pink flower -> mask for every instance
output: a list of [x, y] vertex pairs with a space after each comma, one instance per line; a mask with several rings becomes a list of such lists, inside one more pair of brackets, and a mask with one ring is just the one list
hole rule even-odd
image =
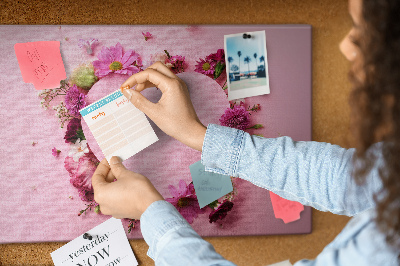
[[179, 73], [184, 72], [184, 68], [186, 67], [185, 58], [184, 56], [176, 55], [175, 56], [171, 56], [166, 60], [166, 64], [170, 63], [172, 65], [171, 70], [174, 74], [175, 74]]
[[52, 150], [52, 154], [54, 157], [58, 157], [61, 152], [61, 150], [59, 150], [54, 147]]
[[70, 87], [65, 97], [65, 105], [71, 114], [75, 116], [79, 116], [80, 115], [79, 110], [86, 106], [86, 102], [85, 101], [86, 95], [80, 92], [77, 86], [75, 84], [71, 87]]
[[208, 59], [200, 59], [200, 61], [195, 61], [198, 63], [195, 70], [196, 72], [208, 75], [213, 75], [215, 70], [216, 62], [212, 60]]
[[212, 223], [218, 221], [216, 220], [221, 220], [225, 218], [228, 212], [232, 209], [234, 204], [231, 201], [225, 200], [219, 207], [211, 212], [209, 216], [209, 222]]
[[123, 49], [120, 43], [117, 43], [115, 47], [113, 46], [108, 48], [104, 46], [98, 55], [98, 60], [94, 61], [93, 64], [95, 71], [96, 76], [101, 77], [107, 76], [109, 73], [113, 73], [126, 74], [131, 75], [140, 71], [142, 66], [142, 61], [139, 55], [133, 50], [129, 50], [125, 53], [123, 53]]
[[87, 53], [87, 54], [91, 55], [93, 54], [93, 50], [92, 50], [94, 46], [98, 43], [98, 39], [93, 39], [93, 38], [88, 40], [80, 39], [79, 38], [78, 45], [81, 48], [85, 48]]
[[205, 60], [213, 60], [217, 62], [221, 62], [221, 63], [225, 64], [225, 58], [224, 49], [218, 49], [217, 53], [211, 54], [205, 58], [207, 59]]
[[219, 120], [221, 125], [242, 130], [244, 130], [248, 128], [250, 122], [250, 118], [249, 114], [244, 107], [245, 106], [240, 106], [234, 105], [233, 108], [227, 108], [224, 113]]
[[98, 160], [92, 152], [90, 152], [81, 157], [77, 163], [73, 158], [69, 156], [65, 158], [64, 165], [65, 169], [68, 171], [71, 178], [70, 181], [71, 184], [78, 189], [80, 197], [84, 201], [89, 201], [93, 200], [93, 190], [91, 180], [92, 175], [96, 169], [99, 162]]
[[65, 141], [65, 143], [75, 143], [78, 138], [82, 138], [81, 134], [83, 134], [81, 123], [81, 120], [77, 118], [72, 118], [74, 119], [70, 120], [67, 126], [67, 129], [64, 137]]
[[194, 219], [197, 218], [198, 214], [204, 213], [207, 210], [203, 209], [204, 210], [200, 209], [193, 183], [190, 183], [187, 187], [184, 180], [179, 180], [179, 186], [180, 187], [176, 188], [170, 184], [168, 188], [173, 198], [168, 198], [165, 200], [174, 205], [181, 214], [190, 224], [193, 223]]
[[145, 41], [146, 41], [151, 38], [152, 38], [152, 34], [149, 32], [145, 32], [147, 33], [142, 32], [143, 37], [144, 35]]

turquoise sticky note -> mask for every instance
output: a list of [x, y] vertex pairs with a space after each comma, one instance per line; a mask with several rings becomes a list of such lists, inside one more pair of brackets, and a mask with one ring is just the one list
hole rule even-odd
[[200, 207], [200, 209], [221, 197], [233, 191], [232, 183], [230, 177], [223, 175], [205, 171], [205, 167], [199, 161], [189, 166], [194, 186]]

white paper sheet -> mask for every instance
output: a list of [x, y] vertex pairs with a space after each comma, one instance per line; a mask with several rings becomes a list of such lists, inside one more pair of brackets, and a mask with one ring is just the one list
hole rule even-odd
[[111, 218], [87, 232], [92, 236], [92, 240], [84, 239], [83, 234], [55, 251], [51, 253], [53, 261], [56, 266], [95, 266], [130, 265], [138, 265], [137, 261], [134, 255], [125, 233], [121, 220], [113, 218]]

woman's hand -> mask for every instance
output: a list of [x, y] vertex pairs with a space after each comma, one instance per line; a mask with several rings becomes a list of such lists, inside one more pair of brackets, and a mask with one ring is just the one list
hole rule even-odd
[[[98, 166], [92, 178], [92, 184], [94, 191], [94, 200], [100, 205], [100, 209], [103, 214], [112, 216], [119, 219], [124, 218], [139, 219], [143, 213], [153, 202], [164, 199], [147, 178], [140, 174], [127, 170], [118, 157], [112, 157], [109, 165], [106, 159], [103, 159]], [[116, 177], [117, 181], [113, 182]]]
[[[131, 102], [134, 106], [146, 114], [152, 121], [156, 123], [158, 127], [170, 136], [190, 147], [201, 151], [206, 130], [206, 127], [201, 123], [196, 114], [193, 106], [185, 83], [160, 62], [157, 62], [145, 70], [133, 75], [124, 82], [121, 87], [121, 91]], [[161, 99], [156, 103], [151, 102], [143, 96], [140, 92], [145, 89], [154, 86], [160, 89], [162, 93]], [[134, 89], [129, 89], [135, 87]]]

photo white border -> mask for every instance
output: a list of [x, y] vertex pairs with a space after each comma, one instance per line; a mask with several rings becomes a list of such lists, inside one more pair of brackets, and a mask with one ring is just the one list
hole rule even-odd
[[266, 44], [266, 39], [265, 30], [263, 31], [243, 32], [241, 33], [226, 35], [224, 35], [224, 40], [225, 58], [226, 66], [228, 66], [228, 62], [227, 44], [226, 43], [227, 37], [238, 37], [238, 36], [242, 37], [244, 33], [252, 35], [257, 33], [259, 34], [262, 32], [264, 33], [262, 42], [264, 43], [265, 61], [266, 82], [266, 86], [261, 86], [257, 87], [247, 88], [236, 90], [231, 91], [230, 87], [229, 72], [228, 67], [226, 67], [227, 82], [228, 88], [228, 100], [232, 100], [249, 97], [267, 94], [271, 93], [270, 92], [269, 79], [268, 64], [268, 60]]

